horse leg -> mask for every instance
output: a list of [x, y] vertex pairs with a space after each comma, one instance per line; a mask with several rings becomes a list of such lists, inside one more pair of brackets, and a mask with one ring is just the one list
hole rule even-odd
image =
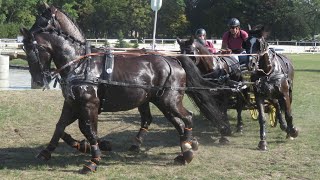
[[237, 132], [242, 133], [243, 131], [243, 127], [244, 123], [243, 125], [242, 114], [241, 116], [242, 112], [242, 107], [237, 107], [236, 111], [237, 109]]
[[65, 137], [67, 136], [66, 133], [64, 133], [65, 128], [72, 123], [77, 119], [72, 109], [72, 105], [64, 101], [64, 103], [61, 115], [59, 120], [57, 124], [53, 135], [48, 146], [37, 155], [37, 158], [44, 160], [49, 160], [51, 157], [51, 153], [55, 150], [58, 145], [59, 140], [61, 137]]
[[[65, 132], [64, 132], [61, 138], [63, 141], [73, 148], [74, 148], [79, 151], [83, 153], [90, 153], [91, 149], [90, 147], [90, 143], [84, 139], [85, 140], [79, 141], [73, 138], [72, 137], [71, 135]], [[103, 140], [98, 140], [98, 144], [100, 149], [104, 151], [111, 151], [112, 149], [111, 143], [108, 141]]]
[[222, 104], [220, 106], [221, 117], [226, 124], [222, 126], [219, 127], [220, 134], [221, 136], [219, 140], [219, 143], [222, 144], [228, 144], [230, 142], [228, 138], [225, 136], [231, 136], [232, 132], [230, 124], [228, 119], [227, 112], [228, 99], [227, 98], [223, 98], [222, 100]]
[[238, 132], [242, 133], [243, 131], [243, 127], [244, 125], [242, 117], [242, 112], [248, 102], [246, 101], [248, 101], [250, 97], [249, 96], [249, 92], [247, 89], [241, 92], [237, 93], [237, 104], [236, 108], [237, 114], [237, 132]]
[[[182, 97], [173, 101], [172, 97], [176, 97], [180, 95], [177, 95], [173, 96], [168, 96], [172, 98], [168, 101], [171, 101], [163, 104], [161, 103], [156, 103], [156, 105], [162, 112], [165, 116], [174, 126], [178, 132], [180, 137], [180, 144], [181, 152], [183, 152], [174, 159], [176, 163], [185, 165], [186, 163], [190, 163], [194, 157], [192, 152], [197, 150], [199, 145], [197, 140], [192, 136], [193, 121], [192, 118], [193, 114], [182, 106]], [[177, 102], [176, 104], [172, 104], [172, 102]]]
[[91, 154], [91, 159], [85, 164], [80, 173], [85, 174], [96, 171], [98, 166], [101, 159], [101, 153], [100, 149], [98, 145], [97, 128], [98, 116], [100, 101], [96, 94], [96, 89], [92, 86], [86, 86], [83, 89], [81, 85], [76, 88], [74, 88], [75, 102], [77, 102], [77, 110], [79, 113], [79, 126], [80, 130], [90, 144]]
[[279, 122], [281, 130], [285, 131], [287, 128], [287, 126], [283, 119], [280, 105], [278, 100], [277, 99], [273, 99], [272, 101], [272, 105], [275, 107], [276, 111], [276, 120], [279, 120]]
[[261, 150], [267, 150], [266, 133], [266, 126], [265, 124], [266, 120], [264, 112], [265, 112], [264, 107], [264, 99], [256, 95], [256, 102], [258, 110], [259, 115], [258, 116], [260, 128], [260, 141], [258, 145], [258, 149]]
[[139, 112], [141, 117], [141, 127], [138, 133], [134, 139], [134, 143], [130, 148], [129, 150], [132, 151], [136, 152], [140, 152], [140, 148], [143, 142], [144, 137], [147, 135], [148, 129], [148, 128], [152, 122], [152, 116], [150, 110], [149, 102], [147, 102], [138, 107]]
[[285, 93], [284, 98], [285, 108], [284, 106], [285, 110], [285, 117], [287, 124], [287, 137], [289, 137], [296, 138], [298, 135], [298, 130], [297, 128], [293, 126], [293, 119], [291, 111], [291, 102], [290, 98], [289, 93]]

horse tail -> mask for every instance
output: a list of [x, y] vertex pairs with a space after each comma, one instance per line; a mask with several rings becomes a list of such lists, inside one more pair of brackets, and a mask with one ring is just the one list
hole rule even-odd
[[186, 93], [200, 110], [201, 114], [205, 116], [205, 118], [213, 122], [215, 127], [229, 127], [229, 124], [223, 116], [221, 106], [218, 105], [219, 101], [215, 92], [208, 90], [216, 87], [218, 85], [206, 80], [202, 77], [200, 72], [197, 67], [194, 63], [189, 57], [184, 56], [180, 56], [176, 58], [178, 58], [180, 62], [186, 73], [187, 81], [187, 88]]

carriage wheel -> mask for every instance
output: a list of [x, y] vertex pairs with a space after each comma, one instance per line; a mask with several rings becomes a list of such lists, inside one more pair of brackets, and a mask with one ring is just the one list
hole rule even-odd
[[277, 125], [276, 112], [276, 108], [272, 105], [268, 105], [268, 111], [269, 119], [269, 123], [271, 127], [276, 127]]
[[[257, 120], [258, 118], [258, 116], [259, 114], [257, 109], [249, 109], [250, 114], [253, 120]], [[255, 102], [255, 97], [253, 93], [249, 93], [249, 98], [250, 104], [254, 104]]]
[[259, 119], [258, 118], [258, 110], [256, 109], [250, 109], [249, 111], [252, 119], [255, 120]]

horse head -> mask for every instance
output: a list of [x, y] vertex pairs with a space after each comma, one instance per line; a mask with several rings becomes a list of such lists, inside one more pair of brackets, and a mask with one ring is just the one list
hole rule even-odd
[[266, 75], [270, 74], [272, 71], [272, 62], [270, 58], [269, 57], [269, 48], [268, 44], [266, 40], [268, 33], [262, 25], [258, 25], [251, 30], [249, 32], [249, 36], [247, 40], [245, 41], [244, 46], [245, 49], [247, 54], [258, 54], [250, 56], [251, 60], [249, 62], [249, 67], [252, 69], [258, 71], [256, 72], [261, 72]]
[[32, 88], [43, 88], [45, 85], [48, 89], [48, 83], [51, 79], [50, 68], [52, 56], [52, 52], [49, 45], [45, 40], [44, 36], [41, 38], [38, 37], [39, 34], [46, 33], [51, 33], [64, 34], [67, 38], [71, 39], [73, 43], [76, 42], [80, 44], [84, 44], [85, 39], [77, 25], [64, 13], [59, 10], [53, 6], [50, 6], [45, 3], [42, 8], [42, 13], [37, 17], [35, 22], [31, 29], [21, 28], [20, 31], [24, 38], [23, 42], [24, 44], [24, 50], [27, 56], [27, 60], [29, 65], [29, 69], [32, 79], [31, 84]]
[[206, 74], [212, 71], [214, 66], [213, 61], [211, 54], [205, 46], [204, 46], [196, 40], [195, 40], [193, 36], [190, 39], [186, 40], [182, 40], [178, 38], [177, 37], [177, 41], [180, 47], [180, 53], [182, 54], [195, 55], [190, 58], [195, 62], [195, 63], [199, 69], [202, 73]]

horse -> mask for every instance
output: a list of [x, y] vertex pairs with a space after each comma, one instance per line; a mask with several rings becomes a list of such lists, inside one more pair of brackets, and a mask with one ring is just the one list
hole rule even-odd
[[[221, 85], [229, 85], [238, 90], [234, 92], [227, 91], [228, 93], [224, 91], [221, 92], [221, 98], [224, 98], [225, 105], [221, 106], [224, 110], [225, 114], [225, 118], [227, 118], [227, 108], [231, 107], [237, 109], [237, 123], [236, 128], [237, 132], [243, 132], [243, 122], [241, 114], [242, 110], [246, 107], [243, 106], [246, 104], [245, 99], [247, 99], [242, 96], [247, 96], [246, 89], [241, 88], [240, 86], [245, 87], [240, 82], [242, 78], [241, 73], [241, 68], [239, 62], [235, 57], [231, 56], [211, 56], [212, 54], [202, 44], [197, 41], [195, 41], [192, 35], [191, 38], [187, 40], [182, 40], [177, 37], [177, 41], [180, 46], [180, 53], [183, 54], [195, 55], [193, 59], [195, 63], [204, 77], [209, 78], [217, 82]], [[231, 96], [236, 98], [230, 99]]]
[[[274, 50], [270, 49], [266, 40], [268, 33], [262, 25], [259, 25], [249, 31], [249, 36], [244, 45], [247, 54], [258, 54], [256, 55], [251, 55], [250, 59], [255, 70], [250, 81], [255, 82], [254, 91], [256, 101], [256, 105], [258, 109], [258, 117], [260, 128], [260, 141], [257, 147], [261, 150], [267, 150], [266, 133], [264, 110], [265, 108], [264, 104], [266, 100], [273, 103], [276, 109], [276, 116], [279, 120], [281, 129], [287, 132], [287, 137], [296, 138], [298, 135], [298, 129], [293, 124], [293, 119], [291, 111], [292, 95], [293, 88], [294, 68], [291, 60], [284, 55], [276, 53]], [[283, 111], [285, 115], [286, 125], [284, 122], [282, 116]]]
[[[112, 112], [129, 110], [137, 107], [141, 115], [141, 125], [146, 128], [140, 128], [141, 138], [145, 135], [152, 118], [149, 106], [150, 102], [156, 105], [168, 120], [172, 123], [179, 133], [181, 153], [175, 158], [175, 162], [182, 164], [190, 163], [194, 155], [193, 150], [197, 149], [197, 142], [193, 139], [192, 132], [193, 123], [192, 118], [192, 113], [183, 106], [182, 102], [185, 92], [193, 99], [200, 110], [207, 118], [212, 119], [220, 126], [225, 125], [224, 121], [216, 117], [214, 110], [217, 106], [212, 100], [212, 92], [203, 89], [216, 87], [216, 85], [203, 79], [194, 63], [187, 57], [182, 56], [175, 58], [152, 54], [147, 54], [139, 56], [115, 56], [111, 53], [101, 49], [90, 48], [74, 37], [64, 32], [49, 19], [45, 24], [43, 17], [39, 16], [31, 29], [22, 28], [20, 31], [24, 38], [23, 43], [29, 65], [38, 70], [30, 75], [44, 80], [44, 64], [49, 64], [53, 61], [61, 78], [60, 82], [63, 95], [65, 99], [61, 115], [50, 143], [37, 157], [44, 160], [50, 160], [52, 152], [57, 148], [59, 139], [63, 137], [65, 128], [78, 119], [80, 130], [89, 142], [92, 156], [91, 160], [82, 168], [81, 173], [89, 173], [96, 170], [101, 159], [101, 152], [98, 145], [97, 128], [97, 120], [99, 112]], [[199, 91], [195, 91], [192, 87], [198, 87]]]
[[[39, 26], [45, 28], [49, 25], [59, 30], [59, 32], [69, 36], [72, 40], [77, 42], [80, 44], [85, 45], [85, 38], [81, 30], [77, 24], [69, 17], [69, 15], [52, 5], [49, 6], [48, 4], [44, 2], [38, 11], [43, 11], [39, 17]], [[31, 61], [28, 61], [32, 77], [32, 82], [33, 88], [44, 88], [45, 85], [48, 89], [48, 80], [51, 80], [50, 65], [48, 61], [41, 63], [31, 63]], [[147, 134], [148, 127], [152, 124], [152, 116], [146, 116], [141, 112], [141, 127], [139, 132], [134, 139], [133, 145], [130, 147], [129, 151], [139, 152], [145, 135]], [[90, 144], [85, 140], [80, 141], [73, 139], [71, 135], [65, 132], [64, 133], [61, 138], [69, 145], [83, 153], [90, 153]], [[147, 54], [146, 50], [139, 50], [131, 51], [127, 53], [122, 53], [115, 56], [138, 56], [142, 54]], [[99, 146], [101, 150], [107, 151], [111, 151], [112, 147], [110, 142], [103, 140], [99, 140]], [[35, 76], [34, 73], [37, 73], [41, 69], [45, 72], [43, 77], [39, 76]], [[150, 108], [149, 110], [143, 110], [146, 112], [150, 112]], [[39, 59], [43, 59], [40, 56]]]
[[[51, 26], [53, 28], [58, 28], [60, 33], [68, 34], [73, 41], [78, 43], [84, 46], [85, 44], [85, 38], [81, 30], [75, 22], [64, 12], [52, 5], [49, 6], [47, 3], [43, 2], [37, 11], [41, 12], [40, 16], [37, 17], [38, 27], [44, 29], [48, 27], [46, 26]], [[32, 77], [31, 82], [32, 89], [36, 89], [49, 88], [49, 82], [52, 81], [51, 64], [49, 61], [27, 61], [29, 66], [29, 71]], [[90, 152], [90, 144], [85, 140], [80, 141], [73, 139], [71, 135], [65, 132], [64, 132], [61, 138], [64, 141], [69, 145], [83, 153], [86, 153]], [[100, 149], [107, 151], [111, 151], [112, 148], [110, 142], [102, 140], [99, 140], [99, 145]], [[42, 53], [37, 53], [39, 60], [47, 58], [47, 55]], [[41, 73], [44, 75], [40, 76], [37, 74]], [[30, 56], [29, 59], [33, 59]], [[44, 55], [44, 57], [41, 56]]]

